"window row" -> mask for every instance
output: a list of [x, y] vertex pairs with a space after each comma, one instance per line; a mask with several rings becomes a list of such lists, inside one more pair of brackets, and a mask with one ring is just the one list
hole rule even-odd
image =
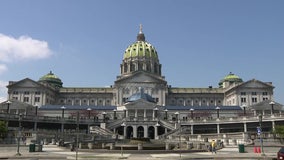
[[112, 105], [111, 103], [111, 99], [93, 99], [89, 100], [85, 99], [70, 99], [64, 100], [66, 99], [60, 99], [60, 101], [58, 101], [62, 104], [73, 105], [97, 105], [101, 106], [106, 105]]
[[[251, 100], [252, 103], [257, 103], [258, 101], [257, 97], [252, 97]], [[245, 97], [241, 98], [241, 103], [247, 103], [247, 98], [243, 98]], [[269, 99], [267, 97], [263, 97], [262, 100], [264, 101]]]
[[[262, 96], [263, 94], [264, 96], [269, 94], [267, 93], [269, 92], [262, 92]], [[241, 92], [241, 95], [247, 95], [247, 92]], [[251, 92], [251, 95], [257, 95], [257, 92]]]
[[[25, 95], [29, 95], [30, 93], [30, 91], [24, 91], [23, 94]], [[34, 94], [36, 95], [40, 95], [42, 93], [39, 91], [35, 91]], [[13, 91], [13, 95], [18, 95], [19, 93], [19, 91]]]
[[187, 106], [198, 105], [202, 104], [200, 105], [220, 105], [222, 104], [222, 100], [212, 100], [214, 99], [208, 100], [185, 100], [181, 99], [175, 100], [177, 99], [171, 99], [168, 103], [171, 105], [185, 105]]

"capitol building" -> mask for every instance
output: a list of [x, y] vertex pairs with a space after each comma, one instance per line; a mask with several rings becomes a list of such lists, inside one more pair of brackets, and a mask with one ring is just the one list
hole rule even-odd
[[139, 92], [139, 88], [143, 89], [144, 93], [150, 96], [157, 105], [164, 106], [238, 106], [245, 105], [249, 106], [267, 100], [273, 100], [273, 91], [274, 87], [271, 82], [263, 82], [259, 80], [253, 79], [244, 82], [240, 77], [232, 73], [230, 73], [220, 80], [219, 87], [214, 89], [212, 86], [201, 88], [184, 88], [172, 87], [167, 82], [165, 76], [162, 75], [162, 65], [159, 60], [158, 52], [152, 44], [147, 42], [144, 34], [141, 28], [137, 36], [137, 40], [128, 46], [123, 54], [123, 58], [120, 67], [120, 73], [112, 86], [96, 88], [92, 87], [87, 88], [78, 86], [72, 87], [64, 87], [61, 79], [52, 72], [45, 75], [38, 80], [33, 80], [28, 78], [18, 81], [10, 81], [8, 86], [8, 99], [12, 99], [24, 102], [33, 105], [79, 105], [102, 106], [121, 106], [130, 100], [131, 96]]
[[[65, 112], [65, 117], [70, 117], [72, 110], [89, 110], [88, 118], [95, 119], [99, 119], [103, 118], [110, 121], [103, 127], [129, 137], [150, 137], [154, 138], [175, 129], [180, 126], [171, 122], [179, 120], [186, 121], [197, 119], [212, 119], [226, 117], [238, 117], [242, 114], [249, 114], [244, 111], [248, 111], [259, 104], [267, 104], [273, 101], [273, 91], [274, 87], [271, 82], [264, 82], [260, 80], [253, 79], [245, 81], [237, 75], [231, 72], [221, 77], [218, 87], [207, 86], [203, 88], [191, 88], [173, 87], [168, 83], [163, 73], [162, 65], [159, 60], [159, 56], [158, 52], [152, 44], [147, 42], [141, 26], [135, 42], [127, 47], [122, 55], [122, 61], [120, 65], [120, 73], [114, 81], [113, 85], [106, 87], [82, 87], [78, 86], [70, 87], [64, 87], [62, 80], [56, 74], [51, 71], [37, 80], [27, 78], [17, 81], [10, 81], [8, 85], [8, 100], [20, 102], [39, 107], [42, 114], [47, 115], [61, 116], [63, 109]], [[253, 109], [263, 114], [270, 113], [270, 107], [266, 109]], [[192, 128], [191, 134], [200, 133], [202, 127], [194, 131], [194, 124], [189, 124]], [[281, 112], [283, 106], [276, 103], [274, 107], [275, 111]], [[213, 131], [217, 133], [223, 132], [219, 127]], [[35, 111], [29, 111], [25, 110], [26, 114], [30, 114]], [[241, 131], [248, 130], [246, 127], [242, 127]], [[95, 115], [89, 113], [96, 110]], [[126, 126], [124, 132], [121, 126]], [[216, 113], [216, 109], [221, 112]], [[117, 121], [111, 123], [111, 120]], [[280, 109], [277, 105], [281, 106]]]

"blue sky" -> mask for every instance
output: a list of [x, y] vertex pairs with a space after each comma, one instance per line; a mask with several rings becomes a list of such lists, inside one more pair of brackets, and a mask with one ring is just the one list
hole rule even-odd
[[170, 85], [177, 87], [207, 87], [211, 85], [216, 88], [220, 80], [230, 72], [240, 76], [244, 81], [256, 79], [266, 82], [272, 82], [275, 87], [274, 96], [276, 101], [284, 104], [284, 76], [283, 72], [284, 64], [284, 0], [178, 0], [146, 0], [142, 1], [134, 0], [83, 0], [0, 0], [0, 95], [2, 101], [8, 96], [5, 87], [9, 81], [17, 81], [28, 77], [35, 80], [46, 74], [51, 70], [62, 79], [64, 87], [100, 87], [112, 85], [119, 73], [124, 51], [131, 43], [135, 42], [139, 28], [139, 24], [143, 24], [143, 31], [148, 42], [155, 46], [158, 52], [163, 74]]

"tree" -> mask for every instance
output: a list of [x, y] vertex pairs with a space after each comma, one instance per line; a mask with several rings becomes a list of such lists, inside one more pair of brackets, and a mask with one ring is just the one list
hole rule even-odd
[[5, 138], [8, 132], [8, 127], [7, 129], [6, 122], [4, 121], [0, 121], [0, 138], [3, 139]]
[[274, 134], [276, 134], [276, 137], [280, 138], [281, 144], [283, 142], [284, 134], [284, 125], [276, 125], [275, 127]]

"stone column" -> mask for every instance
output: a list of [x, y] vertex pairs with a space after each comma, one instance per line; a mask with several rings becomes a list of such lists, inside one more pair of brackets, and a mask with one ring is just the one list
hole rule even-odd
[[244, 123], [244, 131], [246, 134], [247, 130], [247, 125], [245, 121]]
[[144, 120], [147, 120], [147, 113], [145, 108], [144, 111]]
[[191, 135], [195, 134], [194, 133], [193, 130], [194, 128], [192, 124], [191, 127]]
[[154, 133], [154, 139], [158, 139], [158, 127], [156, 126], [154, 126], [154, 130], [155, 128]]
[[126, 130], [127, 126], [124, 126], [124, 129], [123, 134], [124, 138], [126, 138]]
[[143, 126], [144, 130], [144, 138], [148, 138], [148, 127], [147, 126]]
[[137, 117], [138, 114], [137, 112], [138, 112], [136, 108], [135, 111], [135, 117], [137, 120], [138, 115]]
[[272, 131], [275, 131], [275, 121], [272, 121]]
[[220, 134], [220, 124], [217, 124], [217, 134]]
[[137, 126], [136, 125], [131, 127], [133, 127], [133, 137], [136, 138], [137, 138]]

